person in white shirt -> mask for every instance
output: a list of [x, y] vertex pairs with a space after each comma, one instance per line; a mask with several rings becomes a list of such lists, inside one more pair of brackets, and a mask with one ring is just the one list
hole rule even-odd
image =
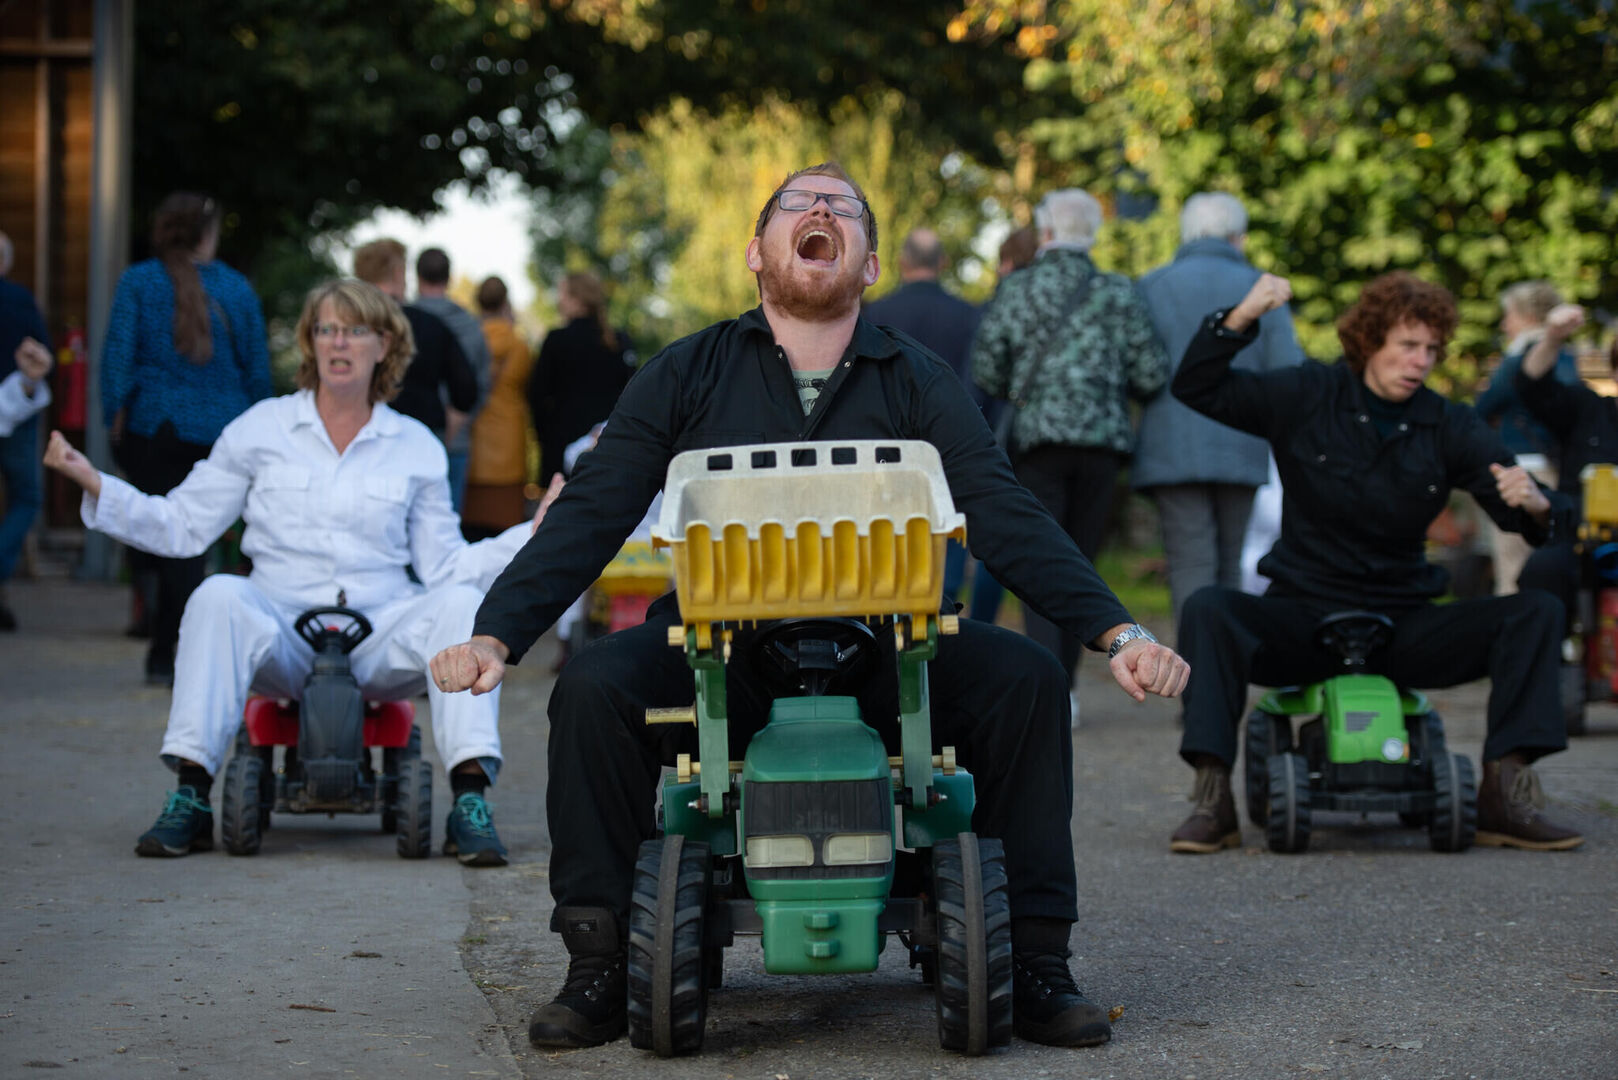
[[30, 337], [23, 340], [15, 350], [14, 357], [17, 369], [0, 380], [0, 438], [9, 437], [17, 426], [48, 406], [52, 399], [48, 384], [44, 380], [52, 365], [51, 353], [41, 343]]
[[210, 788], [236, 732], [249, 691], [296, 698], [312, 666], [313, 653], [292, 628], [305, 609], [336, 604], [365, 612], [375, 630], [351, 655], [354, 674], [368, 699], [402, 699], [428, 691], [435, 739], [457, 800], [448, 820], [445, 850], [467, 865], [504, 865], [506, 858], [483, 795], [500, 765], [497, 696], [447, 695], [429, 681], [428, 661], [440, 648], [467, 639], [483, 593], [533, 529], [527, 521], [478, 544], [465, 543], [450, 503], [444, 446], [425, 426], [388, 408], [415, 348], [408, 323], [396, 304], [371, 284], [342, 279], [316, 287], [307, 299], [295, 334], [303, 357], [294, 394], [259, 402], [225, 427], [209, 455], [167, 496], [145, 496], [123, 481], [97, 470], [54, 431], [44, 461], [83, 487], [84, 524], [157, 556], [182, 557], [201, 553], [239, 517], [246, 522], [241, 547], [253, 564], [251, 576], [213, 575], [190, 597], [181, 622], [173, 700], [160, 756], [180, 777], [157, 822], [136, 844], [141, 855], [178, 856], [213, 847]]

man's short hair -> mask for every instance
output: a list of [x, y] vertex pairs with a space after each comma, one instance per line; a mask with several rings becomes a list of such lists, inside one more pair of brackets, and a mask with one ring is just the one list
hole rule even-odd
[[1182, 209], [1180, 219], [1181, 242], [1185, 243], [1204, 238], [1215, 238], [1231, 240], [1246, 234], [1248, 226], [1248, 215], [1241, 201], [1234, 196], [1223, 192], [1205, 192], [1191, 195]]
[[1537, 325], [1544, 323], [1551, 310], [1562, 302], [1561, 293], [1550, 282], [1542, 280], [1529, 280], [1512, 285], [1501, 293], [1502, 311], [1514, 311], [1530, 320]]
[[1101, 206], [1093, 196], [1079, 188], [1068, 188], [1049, 192], [1036, 209], [1036, 219], [1042, 229], [1049, 232], [1053, 241], [1073, 245], [1086, 252], [1092, 247], [1103, 218]]
[[1392, 328], [1407, 322], [1424, 324], [1435, 332], [1441, 349], [1452, 336], [1458, 321], [1455, 299], [1448, 289], [1422, 280], [1404, 270], [1378, 276], [1365, 286], [1356, 302], [1338, 318], [1337, 329], [1346, 362], [1356, 373], [1362, 372], [1369, 357], [1383, 347]]
[[941, 238], [932, 229], [920, 228], [910, 232], [903, 242], [900, 254], [901, 262], [904, 267], [915, 270], [922, 270], [937, 274], [942, 272], [944, 261], [944, 248]]
[[397, 271], [405, 267], [407, 250], [401, 242], [390, 238], [381, 238], [365, 244], [354, 250], [354, 276], [360, 280], [372, 284], [383, 284], [391, 281]]
[[421, 251], [416, 261], [416, 274], [418, 282], [434, 286], [447, 286], [450, 275], [450, 261], [448, 255], [441, 248], [431, 247]]
[[869, 252], [877, 251], [878, 237], [878, 227], [874, 212], [870, 206], [860, 185], [852, 179], [838, 162], [828, 161], [800, 169], [790, 174], [780, 183], [761, 209], [755, 225], [755, 237], [761, 236], [777, 208], [777, 196], [798, 178], [809, 175], [829, 177], [847, 184], [865, 205], [864, 215]]
[[4, 232], [0, 232], [0, 277], [5, 277], [11, 270], [14, 260], [14, 248], [11, 240]]
[[480, 311], [486, 314], [498, 313], [508, 300], [508, 287], [499, 276], [490, 276], [481, 283], [477, 292], [477, 301]]

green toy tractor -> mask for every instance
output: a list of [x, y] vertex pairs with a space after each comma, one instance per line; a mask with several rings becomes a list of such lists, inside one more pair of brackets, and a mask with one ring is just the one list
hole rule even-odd
[[[683, 754], [662, 785], [659, 835], [640, 847], [628, 925], [629, 1034], [634, 1045], [667, 1057], [701, 1048], [709, 990], [722, 982], [722, 952], [740, 933], [761, 935], [765, 970], [771, 974], [810, 975], [873, 971], [890, 934], [900, 935], [935, 988], [941, 1045], [971, 1055], [1008, 1043], [1011, 1035], [1011, 942], [1004, 858], [999, 841], [973, 835], [974, 783], [949, 746], [933, 751], [926, 669], [941, 635], [956, 632], [954, 616], [939, 616], [946, 539], [964, 537], [964, 517], [955, 511], [935, 447], [911, 440], [749, 445], [684, 453], [671, 462], [654, 542], [672, 549], [682, 626], [671, 628], [671, 646], [684, 649], [696, 683], [694, 707], [649, 710], [647, 721], [696, 724], [698, 759]], [[863, 719], [856, 697], [833, 692], [857, 683], [879, 648], [879, 635], [892, 637], [899, 675], [901, 756], [891, 758], [881, 736]], [[730, 761], [724, 666], [730, 662], [755, 663], [781, 691], [741, 761]], [[917, 867], [915, 895], [896, 895], [896, 870]]]
[[[1277, 689], [1266, 695], [1248, 717], [1244, 749], [1246, 801], [1250, 820], [1266, 829], [1268, 844], [1275, 852], [1296, 853], [1308, 848], [1313, 810], [1397, 813], [1404, 825], [1427, 828], [1431, 848], [1445, 852], [1462, 852], [1473, 843], [1476, 825], [1476, 788], [1471, 760], [1447, 749], [1441, 719], [1421, 693], [1400, 689], [1385, 677], [1365, 673], [1366, 658], [1391, 637], [1393, 621], [1375, 612], [1349, 611], [1326, 616], [1316, 629], [1321, 646], [1342, 657], [1345, 673], [1315, 684]], [[1293, 719], [1304, 720], [1294, 733]]]

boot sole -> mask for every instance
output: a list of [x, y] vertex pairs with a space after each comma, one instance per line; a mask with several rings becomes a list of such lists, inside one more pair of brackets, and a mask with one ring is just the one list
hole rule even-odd
[[1068, 1025], [1053, 1023], [1048, 1026], [1019, 1021], [1014, 1022], [1014, 1033], [1021, 1039], [1043, 1045], [1073, 1047], [1092, 1047], [1102, 1045], [1110, 1041], [1112, 1033], [1110, 1024], [1103, 1019], [1082, 1024], [1070, 1031]]
[[528, 1034], [531, 1046], [542, 1049], [579, 1049], [600, 1046], [620, 1038], [627, 1030], [627, 1014], [599, 1025], [576, 1029], [560, 1023], [535, 1019], [530, 1024]]
[[1227, 834], [1212, 843], [1187, 840], [1171, 840], [1170, 849], [1172, 853], [1203, 854], [1215, 853], [1225, 848], [1235, 848], [1241, 846], [1241, 835], [1239, 830]]
[[213, 850], [213, 842], [211, 837], [194, 839], [188, 847], [170, 847], [153, 838], [143, 838], [137, 841], [135, 854], [146, 857], [182, 857], [194, 852], [204, 852]]
[[456, 858], [462, 865], [473, 866], [505, 866], [508, 862], [507, 857], [502, 853], [489, 849], [463, 854], [459, 850], [458, 845], [446, 842], [443, 849], [443, 854]]
[[1506, 833], [1490, 832], [1480, 830], [1476, 832], [1474, 842], [1476, 846], [1511, 848], [1538, 851], [1553, 851], [1570, 850], [1578, 847], [1584, 843], [1584, 836], [1577, 836], [1551, 841], [1535, 841], [1514, 836]]

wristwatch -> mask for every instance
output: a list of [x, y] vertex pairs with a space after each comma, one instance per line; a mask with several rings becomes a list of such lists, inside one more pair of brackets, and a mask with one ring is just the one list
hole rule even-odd
[[1137, 623], [1128, 626], [1116, 635], [1109, 647], [1108, 652], [1109, 661], [1127, 644], [1138, 639], [1142, 639], [1149, 642], [1158, 643], [1155, 637], [1148, 629]]

